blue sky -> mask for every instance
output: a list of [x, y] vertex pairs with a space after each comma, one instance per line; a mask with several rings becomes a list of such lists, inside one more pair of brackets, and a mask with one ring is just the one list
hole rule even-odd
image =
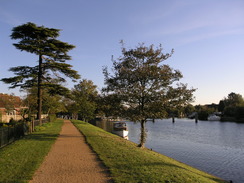
[[[165, 62], [175, 69], [180, 70], [184, 77], [180, 82], [187, 83], [189, 87], [198, 88], [194, 94], [196, 98], [194, 104], [202, 104], [217, 103], [231, 92], [239, 93], [244, 97], [244, 0], [238, 0], [151, 0], [113, 0], [36, 0], [0, 0], [0, 28], [1, 32], [0, 39], [0, 78], [8, 77], [12, 77], [13, 73], [7, 71], [11, 67], [25, 65], [36, 65], [37, 56], [25, 52], [21, 52], [11, 45], [16, 41], [10, 39], [11, 29], [16, 26], [29, 22], [48, 27], [61, 29], [60, 40], [67, 42], [77, 47], [69, 53], [73, 59], [69, 63], [81, 74], [82, 78], [90, 79], [100, 88], [102, 88], [104, 79], [102, 72], [102, 66], [111, 66], [111, 54], [116, 58], [121, 56], [121, 49], [120, 40], [123, 39], [127, 48], [133, 48], [142, 42], [148, 45], [154, 44], [156, 46], [162, 44], [165, 53], [175, 50], [173, 56]], [[0, 93], [13, 93], [16, 95], [25, 95], [22, 93], [18, 93], [18, 89], [8, 90], [8, 85], [0, 83]], [[74, 84], [67, 80], [67, 87], [72, 88]]]

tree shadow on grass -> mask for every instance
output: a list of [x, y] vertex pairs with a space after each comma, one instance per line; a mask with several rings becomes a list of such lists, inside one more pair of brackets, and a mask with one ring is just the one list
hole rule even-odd
[[58, 139], [56, 138], [60, 135], [56, 134], [31, 134], [29, 135], [24, 137], [25, 140], [29, 140], [40, 141], [52, 141], [56, 139]]

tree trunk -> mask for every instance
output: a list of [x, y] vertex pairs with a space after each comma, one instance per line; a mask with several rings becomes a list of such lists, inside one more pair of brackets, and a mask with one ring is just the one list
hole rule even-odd
[[140, 144], [137, 146], [143, 148], [144, 148], [144, 147], [146, 140], [146, 134], [145, 123], [146, 121], [145, 120], [141, 120], [141, 129]]
[[37, 85], [38, 89], [37, 100], [38, 107], [37, 112], [38, 110], [37, 114], [37, 118], [40, 122], [40, 126], [42, 123], [41, 117], [42, 111], [42, 74], [43, 76], [42, 67], [42, 55], [39, 55], [39, 63], [38, 78], [38, 87]]

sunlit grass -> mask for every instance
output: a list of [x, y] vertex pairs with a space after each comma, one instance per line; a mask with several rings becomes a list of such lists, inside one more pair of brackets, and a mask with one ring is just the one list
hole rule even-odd
[[132, 142], [123, 139], [115, 135], [108, 133], [101, 129], [87, 123], [75, 120], [72, 121], [77, 127], [86, 137], [87, 141], [98, 155], [99, 157], [109, 169], [113, 178], [115, 182], [132, 182], [143, 182], [148, 183], [152, 182], [169, 183], [203, 183], [224, 182], [222, 180], [184, 164], [165, 156], [145, 148], [145, 149], [138, 148], [136, 144]]
[[51, 123], [44, 124], [42, 127], [38, 127], [38, 131], [19, 140], [1, 149], [0, 150], [0, 183], [13, 183], [28, 182], [32, 177], [35, 171], [40, 165], [43, 162], [44, 158], [48, 153], [52, 145], [55, 141], [58, 136], [61, 129], [62, 123], [63, 125], [63, 120], [56, 120], [55, 122]]

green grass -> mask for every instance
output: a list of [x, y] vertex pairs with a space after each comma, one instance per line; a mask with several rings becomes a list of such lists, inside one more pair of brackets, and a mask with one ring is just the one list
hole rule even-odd
[[179, 162], [173, 159], [150, 150], [145, 148], [144, 149], [138, 148], [136, 144], [132, 142], [123, 139], [115, 135], [109, 133], [99, 128], [84, 122], [73, 120], [72, 121], [81, 132], [86, 136], [86, 140], [104, 163], [109, 169], [112, 177], [114, 181], [119, 183], [122, 182], [131, 183], [137, 182], [144, 183], [151, 183], [155, 182], [166, 183], [203, 183], [224, 182], [216, 177]]
[[38, 131], [31, 134], [1, 149], [0, 150], [0, 183], [17, 183], [28, 182], [28, 180], [31, 180], [34, 173], [41, 164], [43, 162], [44, 158], [48, 153], [52, 145], [55, 141], [58, 136], [61, 129], [62, 123], [63, 125], [63, 120], [56, 120], [55, 122], [51, 123], [44, 124], [43, 126], [37, 128]]

